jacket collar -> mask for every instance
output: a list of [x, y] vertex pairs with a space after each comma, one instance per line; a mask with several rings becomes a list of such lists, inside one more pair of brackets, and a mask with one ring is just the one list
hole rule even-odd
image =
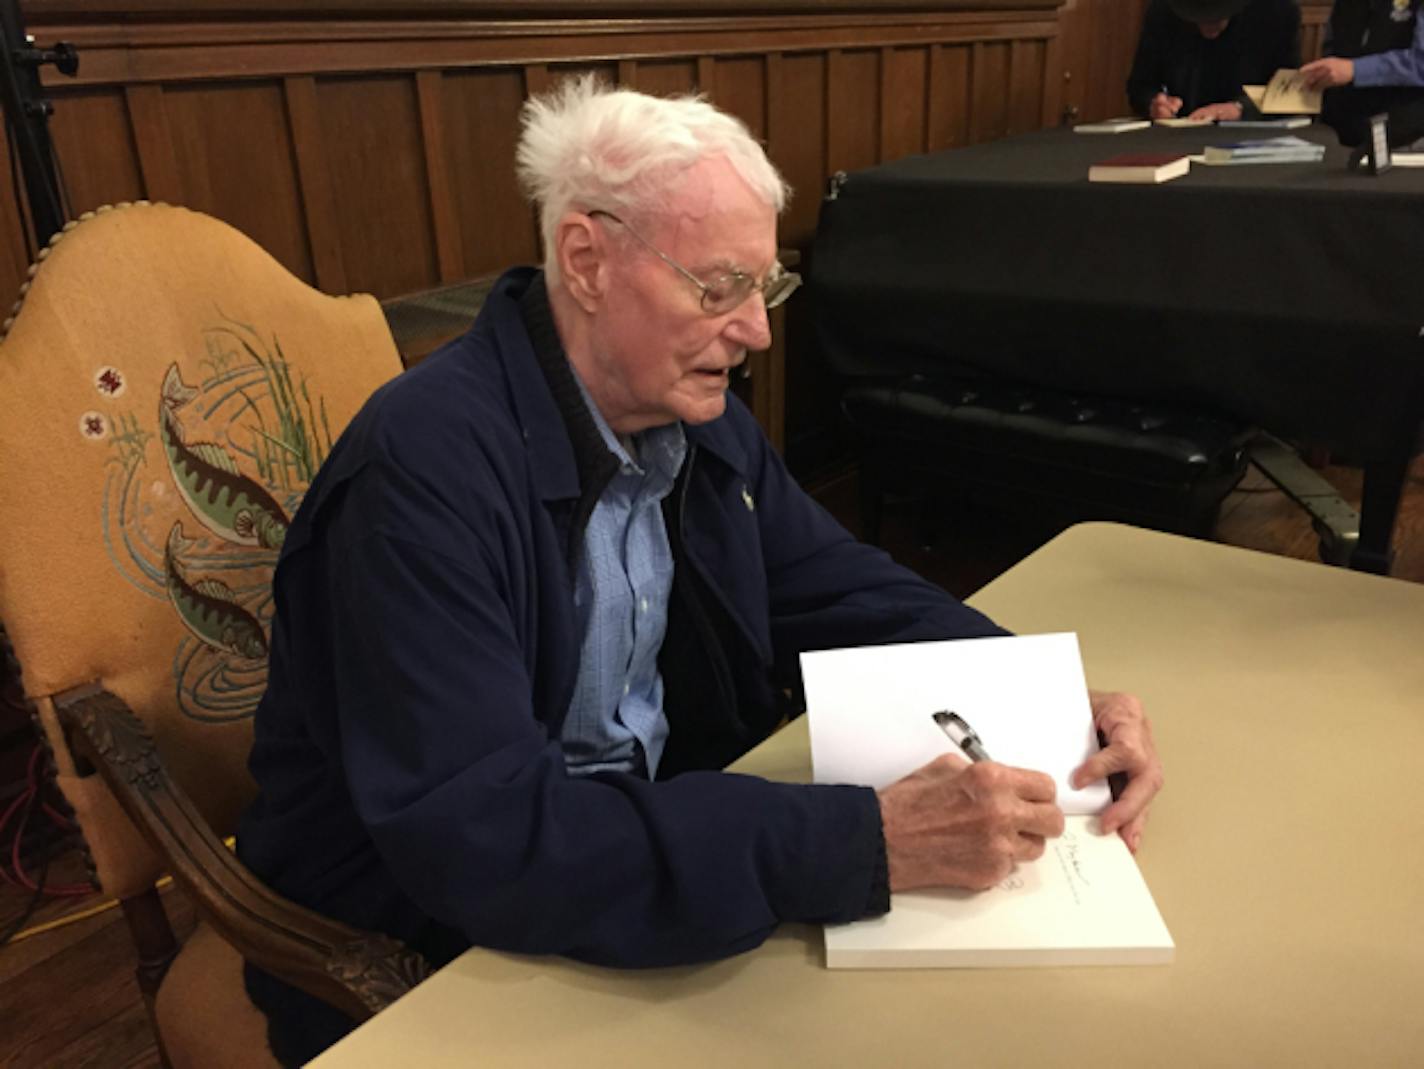
[[[488, 321], [498, 341], [517, 416], [529, 450], [532, 475], [541, 500], [584, 499], [590, 508], [618, 465], [607, 449], [586, 406], [555, 328], [542, 270], [516, 267], [502, 276], [488, 296], [479, 317]], [[711, 454], [739, 473], [745, 474], [749, 459], [726, 414], [708, 423], [684, 428], [690, 445]], [[738, 403], [729, 397], [728, 406]]]

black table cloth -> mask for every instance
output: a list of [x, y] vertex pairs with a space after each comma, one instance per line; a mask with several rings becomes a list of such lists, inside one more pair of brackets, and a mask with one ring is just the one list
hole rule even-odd
[[[808, 270], [821, 344], [835, 369], [851, 377], [951, 369], [1054, 388], [1191, 406], [1329, 447], [1371, 471], [1378, 503], [1382, 485], [1402, 476], [1424, 413], [1424, 169], [1398, 169], [1378, 177], [1346, 171], [1347, 154], [1324, 127], [1284, 131], [1156, 128], [1110, 136], [1051, 130], [954, 151], [909, 158], [850, 174], [824, 204]], [[1287, 133], [1328, 145], [1324, 163], [1193, 167], [1189, 175], [1161, 186], [1089, 183], [1090, 165], [1120, 153], [1200, 153], [1205, 146]], [[1365, 527], [1378, 527], [1382, 517], [1367, 504]]]

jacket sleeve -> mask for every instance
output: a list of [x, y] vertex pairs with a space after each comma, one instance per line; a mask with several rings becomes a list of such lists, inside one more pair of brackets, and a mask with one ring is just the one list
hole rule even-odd
[[797, 484], [763, 434], [753, 425], [744, 433], [753, 461], [761, 551], [766, 572], [774, 659], [794, 677], [797, 654], [807, 650], [901, 642], [983, 637], [1008, 633], [991, 620], [893, 560], [885, 551], [857, 540]]
[[[339, 756], [355, 809], [384, 861], [410, 899], [433, 918], [457, 928], [475, 944], [511, 951], [560, 954], [613, 966], [657, 966], [711, 959], [755, 947], [780, 921], [847, 921], [864, 915], [875, 901], [874, 875], [882, 841], [876, 796], [865, 788], [785, 785], [723, 773], [691, 773], [658, 784], [620, 773], [580, 779], [567, 776], [559, 746], [535, 717], [531, 638], [539, 603], [518, 510], [498, 507], [497, 480], [465, 469], [447, 479], [391, 464], [372, 464], [353, 480], [326, 529], [331, 568], [329, 623], [337, 685]], [[466, 492], [483, 478], [483, 496]]]

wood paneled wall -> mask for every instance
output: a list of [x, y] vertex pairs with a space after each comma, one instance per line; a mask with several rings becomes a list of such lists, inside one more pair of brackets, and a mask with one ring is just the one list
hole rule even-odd
[[[771, 0], [757, 5], [721, 0], [679, 5], [642, 0], [535, 0], [521, 4], [461, 0], [308, 0], [298, 7], [264, 0], [31, 0], [23, 6], [30, 29], [43, 43], [70, 39], [81, 52], [79, 77], [45, 76], [55, 108], [52, 129], [74, 213], [123, 199], [160, 199], [208, 211], [247, 232], [297, 275], [330, 292], [367, 291], [385, 298], [531, 261], [539, 255], [534, 217], [519, 195], [510, 165], [522, 102], [567, 72], [591, 70], [654, 94], [698, 90], [748, 123], [797, 191], [782, 225], [782, 244], [804, 248], [812, 235], [826, 176], [917, 152], [971, 143], [1058, 123], [1069, 104], [1082, 119], [1117, 113], [1144, 0], [1053, 0]], [[13, 293], [29, 261], [9, 197], [0, 213], [0, 287]], [[792, 423], [825, 401], [815, 375], [792, 357]]]
[[1330, 0], [1301, 0], [1302, 20], [1302, 32], [1301, 43], [1302, 63], [1322, 56], [1325, 31], [1332, 4]]

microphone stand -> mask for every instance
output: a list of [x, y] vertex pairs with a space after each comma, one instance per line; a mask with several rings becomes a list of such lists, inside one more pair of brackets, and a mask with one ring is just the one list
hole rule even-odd
[[46, 245], [52, 235], [63, 227], [66, 217], [48, 124], [54, 106], [44, 98], [39, 75], [40, 68], [51, 63], [62, 73], [71, 77], [78, 71], [78, 56], [73, 46], [62, 41], [52, 49], [36, 48], [33, 37], [26, 34], [18, 0], [0, 0], [0, 94], [13, 161], [17, 156], [29, 208], [30, 226], [38, 250]]

